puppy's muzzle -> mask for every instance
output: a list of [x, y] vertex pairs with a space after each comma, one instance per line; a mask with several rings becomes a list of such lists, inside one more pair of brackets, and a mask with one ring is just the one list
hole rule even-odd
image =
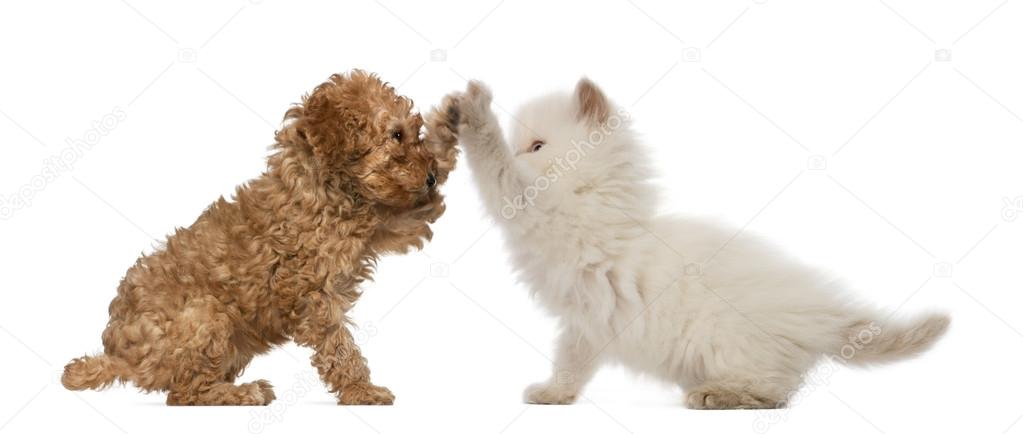
[[427, 177], [426, 184], [427, 188], [433, 188], [436, 184], [436, 178], [433, 172], [429, 172]]

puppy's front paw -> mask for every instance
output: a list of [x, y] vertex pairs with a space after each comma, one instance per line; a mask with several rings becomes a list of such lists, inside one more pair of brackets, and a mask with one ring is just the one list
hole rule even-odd
[[257, 385], [261, 393], [263, 400], [263, 405], [268, 405], [277, 398], [274, 392], [273, 387], [267, 380], [258, 380], [252, 383]]
[[443, 154], [446, 149], [455, 146], [457, 139], [456, 135], [461, 121], [461, 93], [453, 93], [444, 97], [440, 105], [432, 108], [425, 118], [425, 123], [427, 131], [426, 140], [434, 154]]
[[530, 386], [524, 391], [524, 402], [531, 404], [562, 405], [572, 404], [577, 399], [577, 393], [549, 383], [538, 383]]
[[439, 113], [442, 117], [443, 125], [447, 128], [453, 131], [457, 131], [458, 126], [461, 122], [461, 108], [459, 104], [458, 94], [444, 96]]
[[456, 148], [458, 141], [457, 135], [461, 121], [460, 94], [453, 94], [445, 96], [440, 106], [435, 107], [427, 114], [425, 121], [427, 132], [424, 140], [427, 147], [436, 159], [437, 163], [436, 175], [437, 185], [442, 184], [446, 181], [448, 173], [454, 168], [458, 152]]
[[378, 386], [368, 383], [350, 384], [343, 388], [339, 400], [339, 405], [392, 405], [394, 401], [394, 396], [387, 387]]

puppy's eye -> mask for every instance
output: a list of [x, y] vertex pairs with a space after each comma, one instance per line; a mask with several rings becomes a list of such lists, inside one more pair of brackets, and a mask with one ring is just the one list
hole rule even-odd
[[545, 141], [539, 140], [535, 140], [532, 144], [529, 149], [529, 152], [535, 152], [539, 151], [542, 147], [546, 145]]
[[402, 132], [400, 131], [394, 131], [393, 133], [392, 131], [391, 138], [393, 139], [400, 142], [402, 140], [403, 136]]

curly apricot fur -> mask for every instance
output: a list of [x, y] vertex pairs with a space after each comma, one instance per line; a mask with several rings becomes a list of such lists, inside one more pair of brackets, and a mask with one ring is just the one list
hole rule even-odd
[[[459, 113], [450, 100], [430, 113], [426, 137], [419, 137], [424, 120], [413, 111], [413, 103], [373, 75], [359, 70], [332, 76], [287, 112], [264, 174], [238, 187], [233, 200], [217, 199], [190, 227], [177, 229], [159, 250], [138, 259], [122, 280], [109, 309], [110, 319], [102, 336], [104, 353], [71, 360], [61, 380], [68, 389], [102, 388], [116, 381], [130, 382], [147, 391], [168, 391], [168, 405], [266, 405], [275, 398], [271, 385], [264, 380], [235, 385], [234, 380], [253, 358], [290, 339], [313, 350], [312, 364], [342, 404], [390, 404], [394, 399], [388, 389], [370, 384], [370, 372], [348, 328], [347, 314], [360, 295], [359, 284], [370, 278], [378, 255], [420, 248], [433, 235], [429, 227], [444, 211], [443, 198], [438, 189], [454, 166], [457, 153], [453, 131]], [[437, 185], [428, 186], [427, 178], [433, 174]]]

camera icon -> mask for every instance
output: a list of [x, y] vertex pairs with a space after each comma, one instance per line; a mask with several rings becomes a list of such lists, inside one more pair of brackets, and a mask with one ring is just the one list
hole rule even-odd
[[941, 278], [948, 278], [952, 276], [953, 272], [953, 264], [945, 262], [941, 262], [934, 265], [934, 271], [933, 276]]
[[556, 384], [563, 385], [573, 384], [576, 381], [575, 376], [571, 371], [563, 370], [558, 370], [555, 377]]
[[687, 62], [701, 62], [701, 52], [699, 48], [695, 47], [687, 47], [682, 50], [682, 61]]
[[951, 61], [951, 49], [937, 49], [934, 54], [934, 60], [940, 62], [947, 62]]
[[807, 169], [813, 171], [823, 171], [827, 169], [827, 160], [825, 156], [819, 155], [813, 155], [808, 158], [807, 163]]
[[450, 268], [449, 264], [445, 263], [441, 263], [432, 263], [430, 266], [430, 270], [429, 272], [431, 277], [440, 278], [444, 278], [450, 276]]
[[688, 263], [684, 265], [683, 271], [685, 276], [699, 276], [702, 274], [702, 270], [700, 264], [694, 263]]
[[443, 49], [435, 49], [430, 51], [430, 60], [433, 62], [447, 62], [447, 51]]
[[177, 57], [178, 62], [183, 63], [196, 63], [197, 59], [197, 51], [192, 48], [183, 48], [178, 50]]

